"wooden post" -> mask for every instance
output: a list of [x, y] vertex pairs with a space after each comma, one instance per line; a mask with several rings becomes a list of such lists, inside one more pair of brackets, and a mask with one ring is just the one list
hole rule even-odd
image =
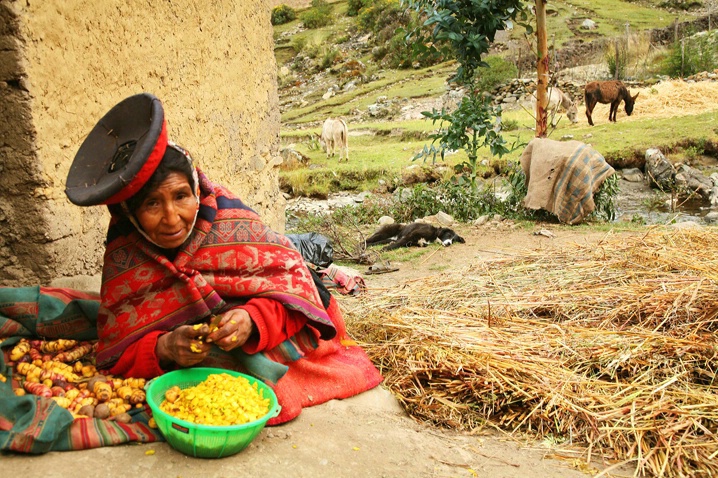
[[537, 86], [536, 95], [537, 99], [536, 104], [536, 137], [546, 137], [547, 131], [547, 107], [548, 101], [547, 90], [549, 75], [549, 61], [547, 41], [546, 20], [546, 0], [536, 0], [537, 46]]

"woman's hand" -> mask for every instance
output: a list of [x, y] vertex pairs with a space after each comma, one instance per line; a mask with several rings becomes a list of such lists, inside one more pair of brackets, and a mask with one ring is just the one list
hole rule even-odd
[[198, 339], [205, 336], [209, 331], [209, 327], [205, 324], [196, 330], [193, 326], [181, 326], [171, 332], [160, 336], [157, 343], [156, 353], [163, 368], [167, 368], [165, 365], [169, 363], [174, 363], [182, 367], [188, 367], [196, 365], [203, 361], [207, 356], [211, 346]]
[[214, 343], [223, 350], [228, 351], [245, 344], [253, 332], [255, 327], [247, 311], [243, 309], [233, 309], [221, 315], [222, 317], [218, 325], [218, 329], [208, 335], [206, 341], [209, 343]]

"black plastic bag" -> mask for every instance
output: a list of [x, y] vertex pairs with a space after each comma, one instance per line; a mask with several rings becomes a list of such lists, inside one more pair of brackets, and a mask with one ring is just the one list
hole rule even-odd
[[326, 237], [318, 233], [312, 232], [313, 233], [295, 234], [288, 234], [287, 236], [292, 242], [296, 248], [301, 254], [305, 261], [315, 265], [320, 268], [327, 268], [333, 261], [333, 248], [330, 240]]

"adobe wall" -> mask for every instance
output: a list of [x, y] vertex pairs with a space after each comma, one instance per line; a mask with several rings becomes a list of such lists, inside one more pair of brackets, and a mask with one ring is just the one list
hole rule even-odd
[[278, 231], [284, 231], [284, 201], [278, 186], [279, 115], [270, 10], [267, 0], [247, 2], [240, 0], [149, 2], [137, 0], [44, 0], [40, 2], [0, 0], [0, 195], [0, 284], [12, 286], [46, 284], [59, 277], [98, 274], [101, 264], [104, 237], [109, 216], [104, 207], [81, 208], [70, 203], [64, 193], [64, 182], [76, 151], [97, 120], [117, 102], [139, 92], [151, 92], [163, 100], [170, 138], [187, 148], [210, 178], [228, 186]]

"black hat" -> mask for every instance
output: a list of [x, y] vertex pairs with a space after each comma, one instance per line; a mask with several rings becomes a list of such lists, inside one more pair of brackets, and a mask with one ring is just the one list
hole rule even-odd
[[165, 152], [167, 145], [167, 134], [163, 108], [159, 99], [147, 92], [127, 98], [112, 108], [95, 126], [81, 145], [69, 170], [65, 191], [70, 201], [76, 205], [85, 206], [120, 203], [132, 196], [144, 185], [156, 169]]

